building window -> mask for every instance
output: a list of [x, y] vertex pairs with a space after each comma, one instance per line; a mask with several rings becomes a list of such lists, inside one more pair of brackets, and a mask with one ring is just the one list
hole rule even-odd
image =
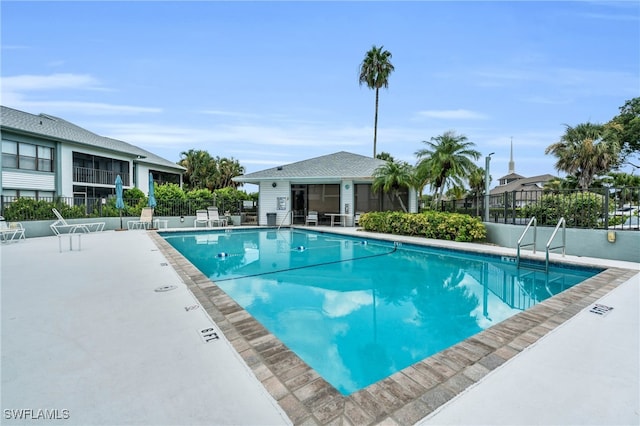
[[34, 170], [48, 172], [53, 172], [53, 148], [49, 147], [6, 140], [2, 142], [2, 168], [13, 168], [27, 170]]
[[2, 168], [18, 168], [18, 164], [17, 160], [18, 156], [18, 146], [17, 142], [7, 141], [2, 141]]
[[41, 171], [52, 172], [53, 170], [53, 153], [51, 148], [42, 146], [37, 146], [37, 156], [38, 164], [37, 169]]

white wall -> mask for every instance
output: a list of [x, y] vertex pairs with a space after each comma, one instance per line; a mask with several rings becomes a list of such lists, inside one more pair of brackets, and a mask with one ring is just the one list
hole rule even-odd
[[[615, 243], [610, 243], [607, 238], [608, 231], [603, 229], [583, 229], [567, 228], [566, 233], [566, 254], [571, 255], [638, 262], [640, 262], [640, 231], [627, 230], [623, 231], [609, 230], [615, 232]], [[522, 236], [525, 226], [487, 222], [483, 222], [487, 229], [487, 241], [503, 247], [516, 248], [518, 239]], [[536, 249], [537, 253], [544, 253], [546, 245], [554, 230], [554, 227], [541, 227], [537, 227]], [[551, 246], [557, 246], [561, 244], [561, 232], [560, 230]], [[532, 241], [533, 235], [531, 230], [524, 240], [527, 244]], [[527, 254], [532, 248], [528, 247], [522, 251]], [[561, 250], [555, 250], [551, 253], [561, 253]]]
[[341, 199], [340, 214], [347, 214], [350, 216], [340, 219], [345, 221], [346, 226], [352, 226], [354, 218], [354, 186], [352, 180], [343, 180], [341, 183], [340, 197]]
[[[291, 202], [290, 198], [291, 192], [289, 181], [265, 181], [260, 184], [259, 189], [259, 211], [258, 224], [267, 226], [267, 213], [276, 213], [276, 224], [278, 227], [281, 223], [284, 226], [291, 225], [291, 214], [289, 213], [291, 209]], [[278, 210], [277, 202], [279, 197], [285, 197], [285, 210]], [[276, 187], [273, 187], [273, 182], [276, 182]]]

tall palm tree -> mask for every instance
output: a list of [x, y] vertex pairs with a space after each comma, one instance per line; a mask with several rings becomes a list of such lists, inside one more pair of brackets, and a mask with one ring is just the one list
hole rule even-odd
[[567, 125], [565, 133], [559, 141], [546, 148], [545, 154], [553, 154], [557, 159], [555, 166], [557, 170], [573, 175], [578, 179], [579, 186], [584, 190], [588, 188], [596, 176], [607, 172], [616, 167], [620, 148], [615, 138], [605, 139], [606, 131], [605, 126], [586, 122], [573, 127]]
[[383, 50], [384, 46], [377, 47], [374, 45], [366, 54], [360, 66], [359, 85], [366, 84], [368, 88], [375, 89], [375, 107], [374, 130], [373, 153], [373, 157], [376, 158], [377, 131], [379, 96], [379, 90], [381, 87], [388, 88], [389, 75], [394, 71], [394, 67], [389, 60], [393, 56], [388, 50]]
[[451, 130], [437, 137], [432, 137], [430, 141], [422, 141], [428, 147], [414, 152], [419, 161], [417, 166], [418, 174], [428, 180], [434, 188], [434, 203], [436, 204], [442, 196], [445, 187], [451, 182], [460, 186], [464, 186], [464, 181], [477, 167], [472, 160], [477, 160], [481, 154], [473, 148], [476, 144], [468, 141], [466, 136], [457, 134]]
[[400, 195], [400, 189], [405, 188], [413, 188], [415, 180], [414, 175], [414, 170], [412, 166], [405, 162], [398, 162], [388, 161], [383, 165], [379, 166], [374, 172], [374, 178], [371, 190], [375, 192], [381, 189], [386, 193], [390, 194], [398, 200], [403, 211], [407, 213], [407, 209]]

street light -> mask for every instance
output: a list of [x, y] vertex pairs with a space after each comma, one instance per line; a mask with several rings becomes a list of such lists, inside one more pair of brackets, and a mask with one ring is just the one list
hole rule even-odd
[[494, 151], [486, 156], [485, 161], [485, 182], [484, 215], [484, 221], [489, 223], [489, 201], [490, 197], [489, 193], [490, 179], [490, 162], [491, 156], [495, 154]]

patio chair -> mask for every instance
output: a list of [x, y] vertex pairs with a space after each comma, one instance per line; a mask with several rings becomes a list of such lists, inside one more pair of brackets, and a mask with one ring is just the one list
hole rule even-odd
[[18, 241], [21, 239], [25, 239], [25, 232], [24, 228], [21, 223], [17, 222], [6, 222], [4, 218], [0, 216], [0, 234], [1, 242]]
[[152, 227], [153, 209], [152, 207], [143, 207], [141, 213], [139, 220], [129, 221], [128, 220], [127, 225], [128, 229], [148, 229]]
[[56, 236], [62, 233], [76, 233], [79, 231], [86, 233], [95, 232], [100, 232], [104, 230], [105, 222], [81, 223], [73, 224], [69, 224], [59, 212], [56, 208], [52, 208], [53, 213], [57, 216], [57, 220], [50, 225], [50, 227]]
[[318, 212], [316, 211], [309, 211], [305, 221], [305, 225], [309, 225], [310, 223], [314, 223], [317, 227], [318, 223]]
[[208, 207], [207, 209], [208, 213], [208, 216], [210, 223], [211, 226], [227, 226], [227, 219], [225, 218], [221, 218], [219, 215], [218, 208], [216, 207]]
[[356, 212], [354, 218], [354, 226], [359, 226], [359, 224], [360, 216], [364, 213], [360, 212]]
[[200, 210], [196, 210], [196, 217], [194, 221], [194, 227], [197, 228], [199, 224], [203, 224], [207, 227], [211, 227], [211, 223], [209, 219], [208, 212], [207, 210], [202, 209]]

